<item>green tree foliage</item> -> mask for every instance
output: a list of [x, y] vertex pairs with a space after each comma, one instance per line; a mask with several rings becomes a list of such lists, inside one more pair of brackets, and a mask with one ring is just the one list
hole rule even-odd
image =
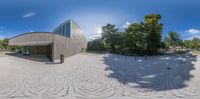
[[194, 38], [191, 40], [185, 40], [183, 41], [185, 49], [186, 48], [191, 49], [199, 51], [200, 49], [200, 39], [198, 38]]
[[159, 21], [161, 18], [162, 17], [158, 14], [149, 14], [145, 16], [144, 21], [145, 33], [146, 31], [147, 35], [146, 39], [148, 44], [147, 43], [147, 48], [148, 54], [156, 54], [158, 50], [161, 43], [161, 39], [162, 35], [163, 24], [159, 23]]
[[17, 51], [15, 52], [21, 51], [23, 47], [21, 46], [9, 46], [9, 50], [12, 51]]
[[144, 53], [146, 50], [147, 45], [146, 40], [146, 33], [144, 31], [144, 25], [141, 23], [134, 23], [130, 25], [126, 30], [124, 34], [124, 40], [123, 38], [124, 44], [123, 48], [126, 49], [128, 49], [130, 53], [137, 53], [144, 54]]
[[184, 40], [183, 43], [184, 43], [184, 47], [190, 49], [192, 48], [192, 41], [190, 40]]
[[170, 48], [170, 44], [168, 36], [166, 36], [163, 41], [165, 46], [165, 48], [169, 49]]
[[196, 38], [194, 38], [191, 40], [187, 40], [183, 41], [180, 39], [180, 35], [176, 32], [170, 32], [167, 34], [169, 35], [164, 38], [162, 42], [161, 43], [163, 25], [159, 22], [161, 18], [162, 17], [158, 14], [149, 14], [144, 17], [144, 21], [143, 22], [135, 23], [130, 24], [125, 30], [124, 32], [119, 32], [118, 28], [114, 27], [116, 25], [108, 24], [102, 27], [102, 34], [100, 39], [93, 40], [88, 43], [88, 49], [91, 50], [102, 50], [111, 51], [115, 53], [132, 55], [133, 54], [146, 54], [153, 55], [158, 53], [159, 49], [171, 49], [173, 48], [174, 50], [183, 48], [183, 46], [186, 48], [191, 48], [196, 50], [200, 50], [200, 39]]
[[177, 46], [180, 51], [180, 47], [181, 49], [184, 45], [183, 41], [180, 39], [180, 34], [176, 33], [178, 32], [172, 32], [171, 30], [168, 34], [168, 36], [164, 38], [164, 42], [166, 46], [166, 48], [170, 49], [171, 50], [175, 51], [177, 48]]
[[1, 40], [0, 41], [0, 49], [2, 49], [3, 48]]
[[[162, 17], [158, 14], [148, 14], [150, 15], [146, 15], [144, 19], [144, 22], [137, 23], [133, 23], [130, 25], [129, 25], [127, 29], [125, 29], [124, 33], [117, 30], [119, 29], [114, 26], [116, 25], [108, 24], [102, 27], [102, 33], [101, 38], [104, 44], [104, 47], [107, 49], [105, 50], [111, 51], [115, 53], [135, 54], [143, 54], [143, 55], [147, 53], [152, 55], [155, 54], [157, 54], [159, 48], [163, 47], [163, 44], [161, 43], [162, 31], [163, 26], [159, 21], [161, 18]], [[89, 45], [92, 43], [90, 42], [87, 44]]]
[[168, 46], [164, 43], [166, 42], [161, 42], [160, 47], [158, 48], [166, 49], [167, 47]]
[[9, 44], [8, 46], [9, 40], [8, 38], [4, 38], [5, 39], [1, 40], [1, 43], [4, 49], [7, 50], [9, 49]]
[[119, 33], [117, 28], [115, 28], [115, 25], [110, 24], [106, 24], [108, 25], [102, 27], [102, 39], [104, 43], [107, 50], [111, 50], [112, 52], [116, 53], [117, 48], [121, 45], [122, 35]]
[[104, 51], [105, 49], [103, 42], [101, 39], [101, 38], [97, 39], [96, 39], [88, 42], [87, 49], [93, 51]]
[[169, 32], [168, 35], [169, 42], [170, 46], [180, 46], [181, 44], [180, 34], [179, 34], [175, 32]]
[[19, 51], [23, 48], [20, 46], [10, 46], [9, 43], [9, 39], [7, 38], [3, 38], [5, 39], [0, 40], [0, 46], [2, 46], [4, 50], [10, 50], [15, 51]]
[[194, 38], [190, 41], [192, 42], [191, 46], [192, 44], [192, 49], [199, 50], [200, 46], [200, 39], [196, 38]]
[[114, 44], [115, 50], [113, 50], [113, 52], [118, 53], [122, 53], [122, 48], [123, 44], [122, 39], [123, 41], [124, 32], [116, 32], [113, 36], [115, 40], [116, 40]]

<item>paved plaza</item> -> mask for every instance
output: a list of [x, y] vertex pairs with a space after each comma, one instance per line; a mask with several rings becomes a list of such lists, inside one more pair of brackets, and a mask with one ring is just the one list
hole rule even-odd
[[95, 54], [83, 53], [65, 59], [65, 63], [61, 64], [48, 62], [35, 61], [24, 58], [17, 57], [11, 56], [0, 57], [0, 99], [8, 99], [12, 98], [17, 99], [157, 99], [178, 99], [176, 98], [185, 99], [200, 99], [200, 57], [188, 54], [166, 55], [160, 56], [156, 56], [148, 57], [146, 61], [143, 57], [137, 57], [137, 60], [133, 57], [124, 56], [109, 54]]

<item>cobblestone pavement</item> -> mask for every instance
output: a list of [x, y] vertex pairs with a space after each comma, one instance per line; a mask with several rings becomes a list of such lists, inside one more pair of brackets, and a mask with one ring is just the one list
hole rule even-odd
[[175, 99], [179, 98], [192, 99], [200, 99], [200, 68], [199, 57], [190, 55], [189, 54], [168, 56], [168, 55], [163, 56], [159, 56], [149, 57], [145, 61], [143, 57], [138, 57], [135, 61], [135, 57], [131, 57], [107, 54], [86, 54], [79, 54], [65, 59], [65, 64], [57, 64], [41, 62], [31, 61], [24, 59], [11, 56], [3, 57], [0, 58], [0, 99], [7, 99], [11, 98], [20, 99], [78, 99], [143, 99], [153, 99], [157, 98], [162, 99]]

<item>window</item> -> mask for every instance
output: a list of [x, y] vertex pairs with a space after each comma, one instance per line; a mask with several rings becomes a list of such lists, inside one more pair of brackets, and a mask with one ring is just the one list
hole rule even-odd
[[64, 36], [67, 36], [66, 28], [67, 28], [65, 23], [64, 26]]
[[65, 25], [63, 25], [62, 28], [62, 35], [65, 35]]
[[70, 37], [71, 33], [70, 29], [71, 30], [70, 26], [71, 28], [70, 24], [72, 23], [68, 22], [64, 24], [59, 26], [58, 28], [54, 30], [54, 33], [62, 35], [66, 37]]

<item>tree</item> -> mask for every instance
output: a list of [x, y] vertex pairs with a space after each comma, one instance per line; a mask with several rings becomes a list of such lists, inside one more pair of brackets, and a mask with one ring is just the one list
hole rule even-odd
[[170, 46], [173, 50], [174, 52], [175, 50], [175, 49], [177, 46], [182, 47], [183, 44], [181, 38], [180, 40], [180, 35], [176, 32], [172, 32], [171, 30], [168, 34], [168, 42]]
[[168, 36], [164, 38], [164, 42], [167, 48], [172, 49], [173, 49], [174, 52], [177, 47], [179, 48], [179, 51], [184, 45], [183, 41], [180, 39], [180, 35], [176, 32], [174, 32], [170, 31], [168, 34]]
[[0, 50], [3, 48], [1, 40], [0, 41]]
[[180, 35], [178, 33], [174, 32], [170, 31], [172, 32], [169, 32], [168, 36], [169, 38], [169, 42], [171, 46], [176, 46], [180, 45]]
[[191, 40], [192, 46], [192, 48], [196, 50], [199, 50], [200, 46], [200, 39], [196, 38], [194, 38]]
[[144, 31], [144, 27], [142, 23], [134, 23], [130, 25], [126, 30], [124, 36], [124, 40], [123, 38], [125, 45], [125, 47], [129, 49], [131, 53], [142, 54], [144, 54], [144, 52], [146, 49], [146, 44], [147, 46], [146, 39], [146, 35]]
[[119, 44], [120, 45], [122, 37], [118, 31], [117, 27], [116, 29], [115, 26], [116, 25], [108, 24], [107, 25], [102, 27], [102, 39], [104, 43], [106, 48], [109, 50], [110, 50], [115, 53], [116, 53], [116, 48]]
[[190, 40], [184, 40], [183, 43], [184, 43], [184, 47], [187, 48], [191, 49], [192, 47], [192, 41]]
[[114, 52], [122, 54], [120, 53], [122, 53], [123, 41], [122, 43], [124, 32], [116, 32], [116, 34], [115, 32], [113, 36], [116, 41], [114, 43], [115, 51]]
[[9, 40], [8, 38], [4, 38], [1, 42], [4, 49], [7, 50], [9, 49], [9, 44], [8, 46]]
[[87, 50], [98, 51], [104, 51], [105, 49], [103, 42], [101, 39], [101, 38], [97, 39], [96, 39], [88, 42]]
[[200, 48], [200, 39], [198, 38], [194, 38], [191, 40], [185, 40], [183, 41], [184, 45], [184, 47], [189, 49], [198, 50], [199, 52]]
[[[161, 43], [162, 34], [163, 24], [162, 25], [159, 21], [161, 18], [162, 17], [158, 14], [149, 14], [144, 17], [144, 22], [137, 23], [133, 23], [130, 25], [128, 27], [124, 32], [119, 32], [115, 25], [109, 24], [106, 25], [102, 27], [102, 31], [101, 38], [107, 51], [111, 51], [115, 53], [130, 54], [141, 54], [143, 55], [147, 53], [147, 54], [152, 55], [157, 54], [159, 49], [165, 47], [165, 43]], [[89, 45], [92, 44], [91, 41]]]
[[153, 54], [157, 54], [161, 41], [162, 33], [163, 24], [159, 23], [159, 21], [161, 18], [162, 17], [158, 14], [148, 14], [150, 15], [146, 15], [144, 19], [144, 23], [143, 23], [145, 28], [145, 32], [147, 33], [146, 41], [147, 39], [147, 48], [148, 54], [152, 55]]
[[163, 42], [165, 46], [165, 48], [169, 49], [170, 48], [170, 44], [169, 39], [168, 37], [165, 37], [163, 41]]
[[15, 51], [19, 51], [23, 48], [20, 46], [10, 46], [9, 43], [9, 39], [8, 38], [4, 38], [4, 39], [0, 41], [0, 48], [2, 46], [4, 50], [10, 50]]

